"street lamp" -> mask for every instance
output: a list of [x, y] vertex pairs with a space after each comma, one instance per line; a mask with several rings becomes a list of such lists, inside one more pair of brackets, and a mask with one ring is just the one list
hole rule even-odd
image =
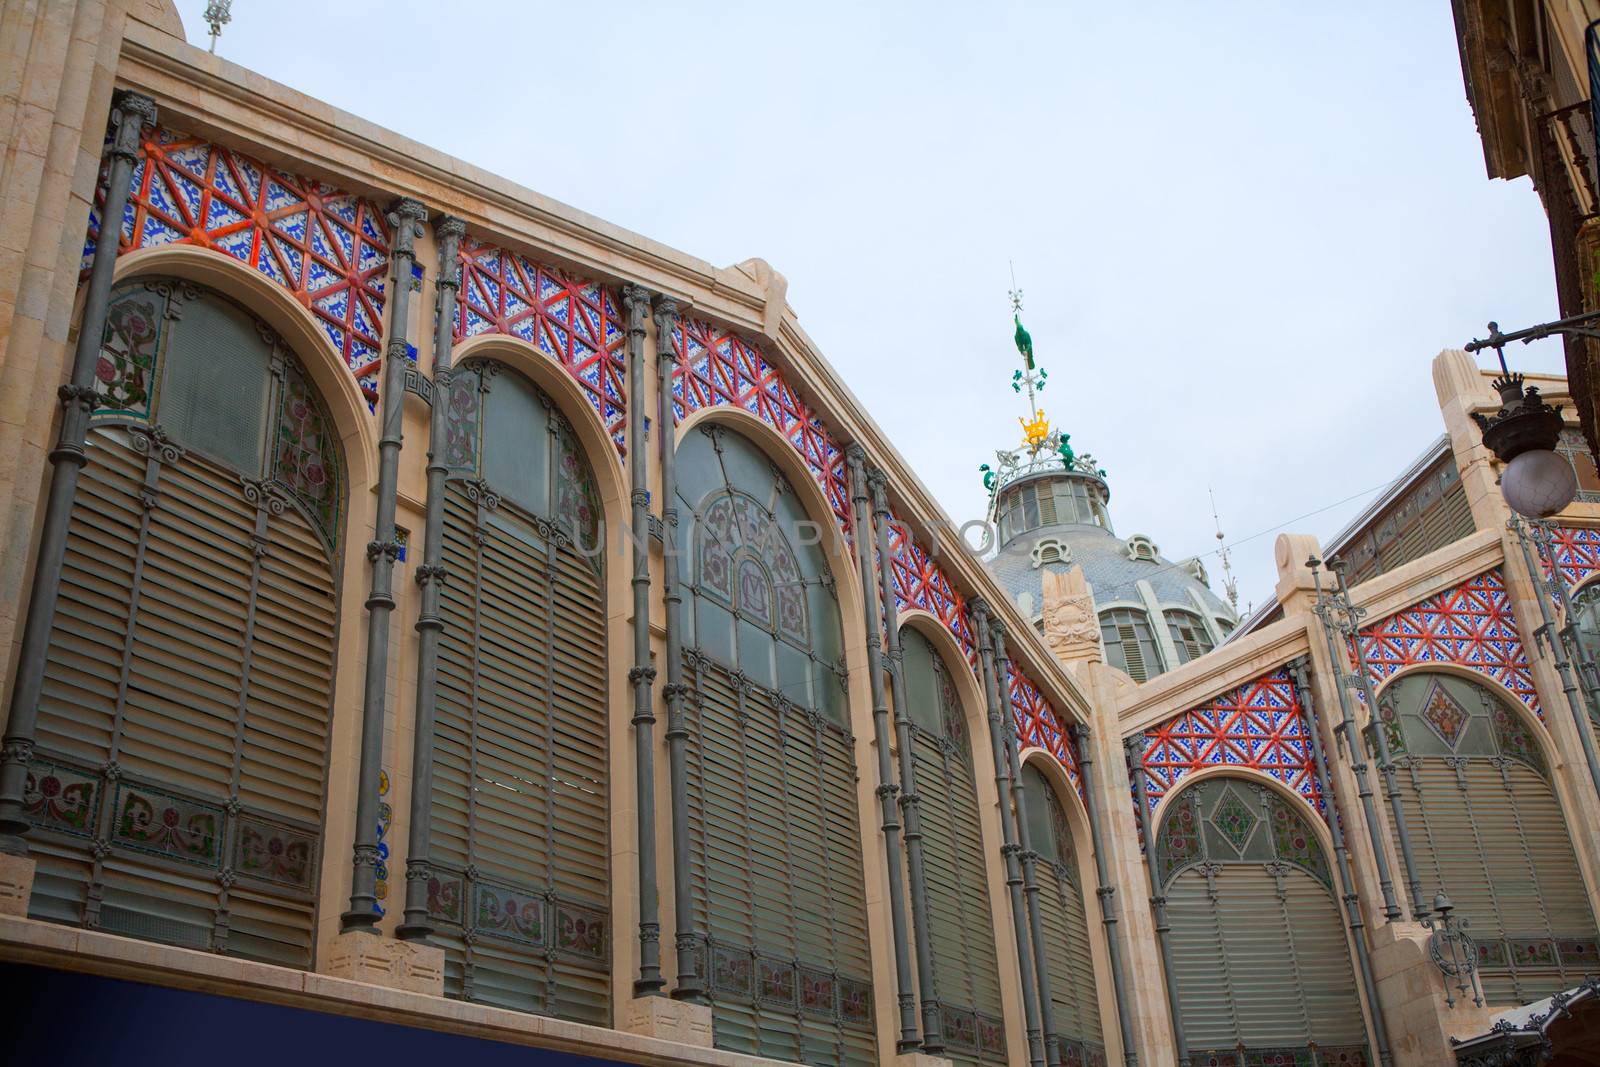
[[1501, 396], [1502, 407], [1489, 417], [1473, 412], [1485, 444], [1505, 466], [1500, 481], [1503, 496], [1513, 511], [1528, 518], [1541, 519], [1560, 512], [1572, 502], [1578, 491], [1576, 476], [1568, 459], [1555, 451], [1563, 426], [1559, 405], [1553, 407], [1544, 401], [1537, 387], [1527, 386], [1523, 374], [1510, 372], [1503, 353], [1504, 344], [1518, 340], [1525, 343], [1557, 333], [1600, 339], [1600, 332], [1592, 327], [1600, 318], [1600, 313], [1589, 313], [1507, 334], [1500, 331], [1496, 322], [1490, 322], [1488, 340], [1474, 340], [1465, 347], [1470, 353], [1493, 347], [1503, 373], [1491, 383]]

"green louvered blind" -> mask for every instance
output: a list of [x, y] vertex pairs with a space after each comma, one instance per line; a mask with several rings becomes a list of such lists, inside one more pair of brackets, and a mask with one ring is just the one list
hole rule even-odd
[[1478, 947], [1478, 978], [1491, 1005], [1525, 1004], [1573, 986], [1597, 969], [1597, 932], [1575, 856], [1536, 733], [1517, 712], [1477, 683], [1455, 676], [1421, 673], [1400, 678], [1382, 693], [1379, 702], [1397, 773], [1425, 901], [1444, 891], [1459, 914], [1470, 921], [1469, 933]]
[[[477, 362], [454, 379], [447, 462], [461, 473], [448, 481], [442, 559], [449, 578], [443, 586], [428, 908], [446, 957], [446, 991], [449, 996], [602, 1025], [611, 1022], [605, 623], [600, 556], [589, 555], [599, 515], [590, 476], [569, 429], [546, 398], [512, 371]], [[481, 470], [499, 482], [470, 477]]]
[[1098, 992], [1083, 889], [1069, 824], [1056, 793], [1036, 766], [1023, 766], [1023, 780], [1027, 798], [1031, 844], [1040, 857], [1037, 867], [1041, 919], [1044, 931], [1055, 1029], [1066, 1062], [1104, 1062], [1104, 1046]]
[[1177, 795], [1166, 813], [1157, 841], [1157, 869], [1167, 900], [1173, 971], [1184, 1029], [1193, 1059], [1238, 1064], [1239, 1051], [1322, 1058], [1319, 1062], [1366, 1062], [1365, 1030], [1344, 928], [1331, 888], [1329, 864], [1310, 825], [1282, 798], [1260, 784], [1224, 777], [1205, 780]]
[[754, 445], [728, 430], [711, 427], [688, 436], [679, 446], [680, 557], [685, 574], [685, 681], [693, 691], [686, 708], [695, 962], [712, 1003], [715, 1044], [720, 1048], [805, 1063], [866, 1065], [878, 1062], [872, 1023], [872, 993], [853, 738], [847, 727], [839, 614], [826, 563], [793, 491]]
[[927, 638], [909, 626], [900, 631], [925, 862], [934, 990], [939, 1003], [946, 1056], [958, 1062], [1005, 1062], [1006, 1048], [995, 943], [971, 747], [964, 715], [945, 664]]
[[[98, 383], [99, 405], [69, 529], [59, 604], [48, 655], [35, 754], [24, 792], [38, 872], [30, 908], [36, 917], [289, 966], [311, 966], [336, 618], [333, 555], [343, 489], [328, 416], [299, 366], [267, 329], [222, 297], [183, 283], [160, 280], [121, 286], [113, 297]], [[230, 383], [225, 402], [214, 398], [219, 373]], [[219, 423], [216, 403], [234, 413]]]

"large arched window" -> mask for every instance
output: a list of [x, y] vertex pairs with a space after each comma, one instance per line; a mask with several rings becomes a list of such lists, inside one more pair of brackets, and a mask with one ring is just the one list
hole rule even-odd
[[1201, 617], [1194, 613], [1177, 609], [1165, 609], [1163, 614], [1180, 663], [1187, 663], [1212, 650], [1213, 643]]
[[971, 742], [962, 708], [942, 657], [924, 635], [906, 625], [900, 634], [924, 850], [934, 990], [940, 1009], [947, 1056], [961, 1062], [1006, 1062], [1006, 1047], [996, 952]]
[[1156, 871], [1168, 901], [1173, 971], [1184, 1030], [1195, 1062], [1243, 1063], [1262, 1062], [1241, 1053], [1270, 1051], [1285, 1056], [1287, 1062], [1366, 1062], [1365, 1031], [1345, 934], [1331, 884], [1330, 863], [1310, 825], [1290, 803], [1266, 785], [1232, 777], [1212, 777], [1186, 789], [1170, 802], [1157, 835]]
[[113, 293], [96, 378], [98, 401], [72, 515], [25, 802], [38, 869], [30, 909], [38, 917], [298, 968], [312, 963], [336, 620], [336, 545], [341, 534], [344, 482], [332, 420], [296, 358], [266, 326], [228, 299], [180, 280], [162, 279], [121, 284]]
[[610, 1023], [608, 817], [606, 636], [599, 536], [600, 512], [591, 472], [569, 426], [548, 396], [517, 373], [491, 361], [469, 361], [453, 380], [443, 461], [453, 470], [447, 483], [442, 561], [448, 575], [442, 595], [428, 909], [445, 952], [447, 995], [601, 1025]]
[[1037, 870], [1041, 919], [1044, 929], [1053, 1008], [1053, 1020], [1061, 1047], [1061, 1062], [1068, 1064], [1105, 1063], [1098, 991], [1078, 862], [1066, 816], [1056, 792], [1039, 769], [1027, 763], [1022, 770], [1028, 808], [1030, 844], [1039, 855]]
[[685, 580], [685, 679], [694, 692], [689, 704], [689, 806], [696, 928], [704, 938], [699, 963], [713, 1005], [714, 1035], [718, 1047], [807, 1063], [876, 1063], [869, 955], [853, 742], [848, 726], [840, 613], [818, 531], [785, 479], [757, 446], [730, 430], [713, 426], [688, 434], [678, 447], [680, 551]]
[[1469, 932], [1478, 947], [1479, 976], [1490, 1004], [1527, 1003], [1573, 986], [1596, 969], [1598, 932], [1539, 740], [1514, 708], [1473, 679], [1423, 671], [1395, 679], [1378, 697], [1382, 718], [1399, 773], [1402, 800], [1425, 901], [1444, 891], [1460, 915], [1470, 920]]

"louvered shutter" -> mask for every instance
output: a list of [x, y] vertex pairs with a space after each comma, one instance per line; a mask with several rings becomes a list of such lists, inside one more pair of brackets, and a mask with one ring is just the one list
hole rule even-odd
[[599, 575], [566, 538], [477, 483], [450, 482], [446, 499], [443, 559], [449, 576], [442, 595], [429, 909], [446, 954], [446, 994], [499, 1006], [603, 1025], [610, 1023], [606, 702], [604, 619]]
[[877, 1060], [871, 1025], [870, 973], [859, 831], [854, 800], [856, 777], [852, 745], [844, 732], [697, 654], [688, 657], [695, 698], [690, 704], [689, 799], [696, 923], [707, 935], [705, 969], [718, 1047], [807, 1063], [872, 1064]]
[[1072, 872], [1063, 861], [1039, 863], [1038, 871], [1039, 897], [1057, 1034], [1064, 1042], [1084, 1044], [1095, 1051], [1104, 1046], [1095, 972], [1085, 913], [1083, 893]]
[[[37, 916], [290, 966], [310, 966], [335, 624], [333, 577], [325, 548], [303, 513], [274, 491], [132, 429], [95, 428], [69, 532], [60, 604], [47, 665], [36, 758], [28, 785], [40, 871], [32, 909]], [[110, 847], [97, 859], [91, 844], [97, 835]]]

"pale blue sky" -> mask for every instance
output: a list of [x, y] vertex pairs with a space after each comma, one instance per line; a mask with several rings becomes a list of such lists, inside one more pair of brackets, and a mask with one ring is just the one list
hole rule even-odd
[[[1170, 558], [1213, 550], [1209, 483], [1232, 542], [1363, 492], [1360, 498], [1288, 527], [1327, 538], [1441, 432], [1428, 364], [1439, 348], [1463, 344], [1494, 317], [1507, 329], [1556, 316], [1547, 226], [1530, 183], [1486, 181], [1446, 0], [1115, 5], [1102, 3], [666, 4], [401, 3], [238, 0], [218, 52], [285, 84], [719, 266], [759, 255], [784, 274], [803, 325], [956, 521], [983, 513], [978, 465], [1018, 440], [1006, 263], [1014, 262], [1039, 360], [1051, 373], [1044, 409], [1108, 470], [1117, 532], [1150, 534]], [[1236, 546], [1242, 608], [1272, 595], [1271, 535]], [[1560, 348], [1548, 342], [1512, 353], [1523, 369], [1560, 370]], [[178, 2], [191, 40], [204, 46], [203, 0]]]

